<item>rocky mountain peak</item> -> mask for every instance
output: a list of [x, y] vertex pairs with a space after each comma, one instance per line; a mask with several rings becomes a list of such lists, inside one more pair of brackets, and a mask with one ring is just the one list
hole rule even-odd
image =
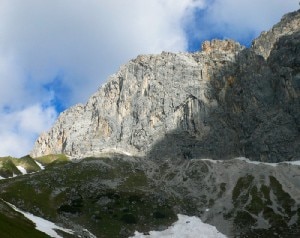
[[299, 31], [300, 25], [300, 10], [298, 10], [298, 11], [290, 13], [287, 14], [283, 16], [280, 22], [273, 26], [273, 28], [269, 31], [265, 32], [265, 31], [261, 33], [261, 34], [257, 39], [253, 41], [252, 46], [252, 47], [256, 54], [263, 56], [266, 60], [268, 58], [273, 47], [280, 37], [284, 36], [285, 35], [290, 35], [298, 31]]
[[250, 50], [231, 40], [215, 40], [203, 42], [202, 51], [191, 53], [174, 53], [164, 52], [158, 55], [142, 55], [122, 66], [118, 72], [110, 77], [107, 82], [90, 98], [86, 105], [77, 105], [63, 112], [51, 130], [41, 135], [37, 141], [31, 155], [35, 157], [50, 154], [64, 153], [72, 157], [96, 156], [102, 153], [114, 152], [160, 159], [167, 158], [200, 158], [227, 159], [239, 156], [244, 156], [254, 160], [274, 162], [298, 159], [300, 154], [300, 140], [299, 65], [298, 59], [300, 39], [299, 35], [300, 11], [286, 15], [277, 25], [254, 41]]
[[201, 48], [203, 53], [220, 52], [218, 51], [227, 52], [236, 52], [240, 51], [243, 47], [238, 43], [232, 40], [223, 40], [215, 39], [211, 41], [204, 41]]

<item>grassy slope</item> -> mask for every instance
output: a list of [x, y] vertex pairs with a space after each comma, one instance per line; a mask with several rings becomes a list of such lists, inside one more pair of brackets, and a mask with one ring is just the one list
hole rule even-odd
[[6, 157], [0, 157], [0, 176], [4, 177], [5, 178], [11, 177], [14, 175], [21, 175], [22, 173], [18, 170], [17, 166], [21, 166], [25, 168], [28, 174], [29, 173], [36, 172], [42, 169], [40, 169], [40, 168], [35, 161], [37, 161], [43, 164], [44, 165], [51, 165], [68, 161], [68, 158], [64, 155], [49, 155], [41, 157], [36, 158], [34, 159], [28, 155], [20, 158]]
[[[4, 185], [5, 189], [1, 196], [5, 199], [25, 210], [53, 221], [58, 221], [61, 217], [66, 217], [73, 222], [80, 224], [99, 237], [116, 237], [132, 235], [135, 230], [145, 231], [172, 224], [177, 218], [173, 209], [174, 201], [169, 199], [165, 200], [161, 200], [157, 198], [154, 191], [150, 194], [144, 192], [152, 189], [144, 173], [135, 164], [103, 158], [99, 159], [90, 158], [78, 163], [53, 164], [44, 171], [28, 176], [16, 177], [9, 187]], [[115, 182], [115, 187], [111, 185]]]
[[[226, 180], [217, 186], [205, 163], [198, 163], [198, 167], [192, 166], [190, 170], [186, 169], [179, 173], [176, 169], [184, 167], [177, 165], [173, 165], [166, 163], [156, 168], [146, 167], [138, 161], [127, 159], [122, 159], [118, 158], [90, 158], [74, 163], [68, 163], [63, 159], [61, 163], [53, 163], [40, 173], [17, 177], [7, 181], [0, 181], [1, 197], [24, 210], [53, 221], [62, 221], [62, 218], [67, 219], [72, 223], [79, 224], [86, 228], [99, 237], [129, 237], [135, 230], [146, 231], [166, 227], [175, 221], [177, 212], [195, 215], [197, 210], [220, 205], [217, 200], [224, 196], [230, 196], [233, 208], [223, 215], [225, 220], [232, 221], [234, 232], [242, 237], [270, 236], [275, 237], [293, 237], [296, 233], [300, 234], [300, 206], [288, 193], [284, 191], [279, 181], [274, 176], [268, 176], [266, 181], [259, 181], [257, 175], [249, 174], [241, 175], [233, 186], [232, 195], [228, 194]], [[270, 225], [269, 229], [258, 229], [256, 220], [259, 216], [268, 221]], [[184, 183], [199, 195], [198, 200], [190, 199], [190, 191], [184, 187]], [[210, 191], [211, 197], [200, 196], [205, 191]], [[288, 223], [292, 218], [297, 220], [292, 227]], [[42, 159], [45, 164], [53, 159], [49, 157]], [[151, 170], [154, 175], [149, 177], [145, 174]], [[213, 184], [206, 184], [211, 176]]]
[[35, 229], [35, 225], [21, 214], [17, 212], [16, 212], [6, 204], [0, 200], [0, 237], [3, 238], [28, 238], [48, 238], [49, 236]]

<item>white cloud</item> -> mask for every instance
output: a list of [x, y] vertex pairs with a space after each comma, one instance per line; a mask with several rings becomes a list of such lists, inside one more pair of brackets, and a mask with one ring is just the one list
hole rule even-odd
[[54, 108], [49, 107], [45, 109], [44, 109], [39, 105], [35, 105], [30, 107], [29, 107], [17, 113], [13, 116], [16, 116], [17, 124], [19, 128], [23, 131], [27, 131], [31, 133], [39, 133], [46, 128], [48, 128], [52, 125], [53, 121], [56, 117], [56, 113], [54, 109]]
[[0, 112], [0, 148], [1, 156], [11, 155], [19, 157], [24, 155], [28, 153], [32, 148], [33, 142], [36, 138], [39, 133], [44, 130], [49, 128], [54, 122], [57, 116], [55, 109], [51, 107], [45, 108], [38, 104], [37, 104], [24, 109], [16, 111], [8, 112], [4, 111]]
[[[208, 6], [205, 12], [199, 17], [198, 22], [199, 26], [195, 25], [194, 29], [200, 39], [209, 38], [216, 35], [235, 39], [241, 41], [247, 41], [251, 38], [256, 37], [264, 30], [269, 30], [274, 24], [278, 22], [283, 15], [289, 12], [297, 10], [299, 8], [298, 1], [294, 0], [251, 0], [253, 1], [245, 0], [213, 0]], [[209, 25], [209, 28], [201, 27], [201, 24]]]
[[120, 65], [138, 54], [147, 53], [158, 53], [163, 50], [176, 51], [182, 51], [186, 49], [186, 37], [182, 27], [182, 21], [190, 14], [192, 9], [202, 6], [202, 1], [184, 0], [128, 0], [124, 1], [116, 0], [107, 1], [91, 0], [79, 0], [75, 2], [70, 0], [49, 0], [45, 1], [33, 0], [22, 1], [18, 0], [4, 0], [0, 9], [0, 27], [1, 31], [0, 50], [14, 56], [16, 65], [20, 67], [24, 77], [29, 77], [31, 84], [41, 85], [50, 81], [63, 71], [64, 77], [64, 82], [72, 91], [71, 97], [67, 99], [71, 103], [85, 100], [106, 78], [110, 74], [114, 73]]

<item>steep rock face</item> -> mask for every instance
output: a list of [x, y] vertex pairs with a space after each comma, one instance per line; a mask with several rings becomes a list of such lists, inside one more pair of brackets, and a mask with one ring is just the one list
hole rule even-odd
[[[85, 106], [77, 105], [62, 113], [52, 129], [47, 133], [41, 135], [32, 153], [35, 156], [52, 153], [65, 153], [72, 156], [94, 155], [100, 152], [110, 150], [122, 151], [132, 154], [144, 155], [158, 139], [162, 139], [165, 134], [179, 127], [201, 136], [206, 133], [198, 129], [203, 127], [203, 119], [206, 110], [211, 107], [218, 107], [218, 102], [209, 92], [209, 84], [214, 72], [221, 65], [225, 65], [233, 62], [237, 53], [243, 48], [232, 41], [214, 41], [203, 45], [210, 45], [204, 51], [194, 54], [180, 53], [182, 54], [164, 53], [157, 55], [140, 56], [122, 67], [117, 74], [111, 76], [107, 83], [100, 88], [89, 100]], [[220, 45], [224, 45], [224, 49], [220, 49]], [[200, 116], [199, 111], [204, 113]]]
[[104, 85], [91, 97], [86, 105], [77, 105], [62, 113], [51, 130], [41, 135], [37, 141], [31, 155], [35, 157], [52, 153], [63, 153], [75, 157], [91, 156], [113, 151], [142, 156], [146, 155], [152, 158], [201, 158], [226, 159], [238, 156], [244, 156], [255, 160], [275, 162], [299, 158], [300, 108], [299, 104], [300, 74], [299, 68], [300, 42], [299, 32], [300, 20], [300, 11], [285, 16], [270, 32], [264, 33], [254, 42], [252, 48], [247, 49], [232, 41], [223, 41], [215, 40], [203, 43], [202, 51], [191, 54], [187, 53], [163, 53], [159, 55], [141, 55], [120, 68], [119, 72], [109, 78], [108, 82]]
[[297, 31], [299, 31], [299, 26], [300, 16], [299, 11], [291, 13], [290, 13], [283, 16], [280, 22], [273, 27], [270, 31], [264, 32], [261, 33], [260, 37], [253, 41], [252, 47], [256, 54], [263, 56], [266, 60], [268, 58], [272, 49], [274, 45], [278, 40], [281, 37], [285, 35], [290, 35]]

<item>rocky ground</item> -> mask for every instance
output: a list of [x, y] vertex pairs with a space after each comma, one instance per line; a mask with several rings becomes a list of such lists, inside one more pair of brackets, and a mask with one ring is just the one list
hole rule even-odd
[[40, 172], [16, 177], [12, 179], [0, 181], [1, 197], [20, 208], [77, 231], [77, 235], [83, 233], [85, 228], [98, 237], [126, 237], [133, 235], [134, 231], [146, 232], [165, 229], [177, 219], [177, 214], [194, 215], [200, 217], [202, 221], [216, 226], [218, 230], [229, 237], [297, 237], [300, 233], [300, 166], [286, 163], [276, 164], [251, 163], [243, 159], [236, 159], [224, 161], [202, 160], [171, 160], [159, 161], [147, 160], [140, 158], [114, 154], [100, 158], [88, 158], [77, 161], [57, 163]]

